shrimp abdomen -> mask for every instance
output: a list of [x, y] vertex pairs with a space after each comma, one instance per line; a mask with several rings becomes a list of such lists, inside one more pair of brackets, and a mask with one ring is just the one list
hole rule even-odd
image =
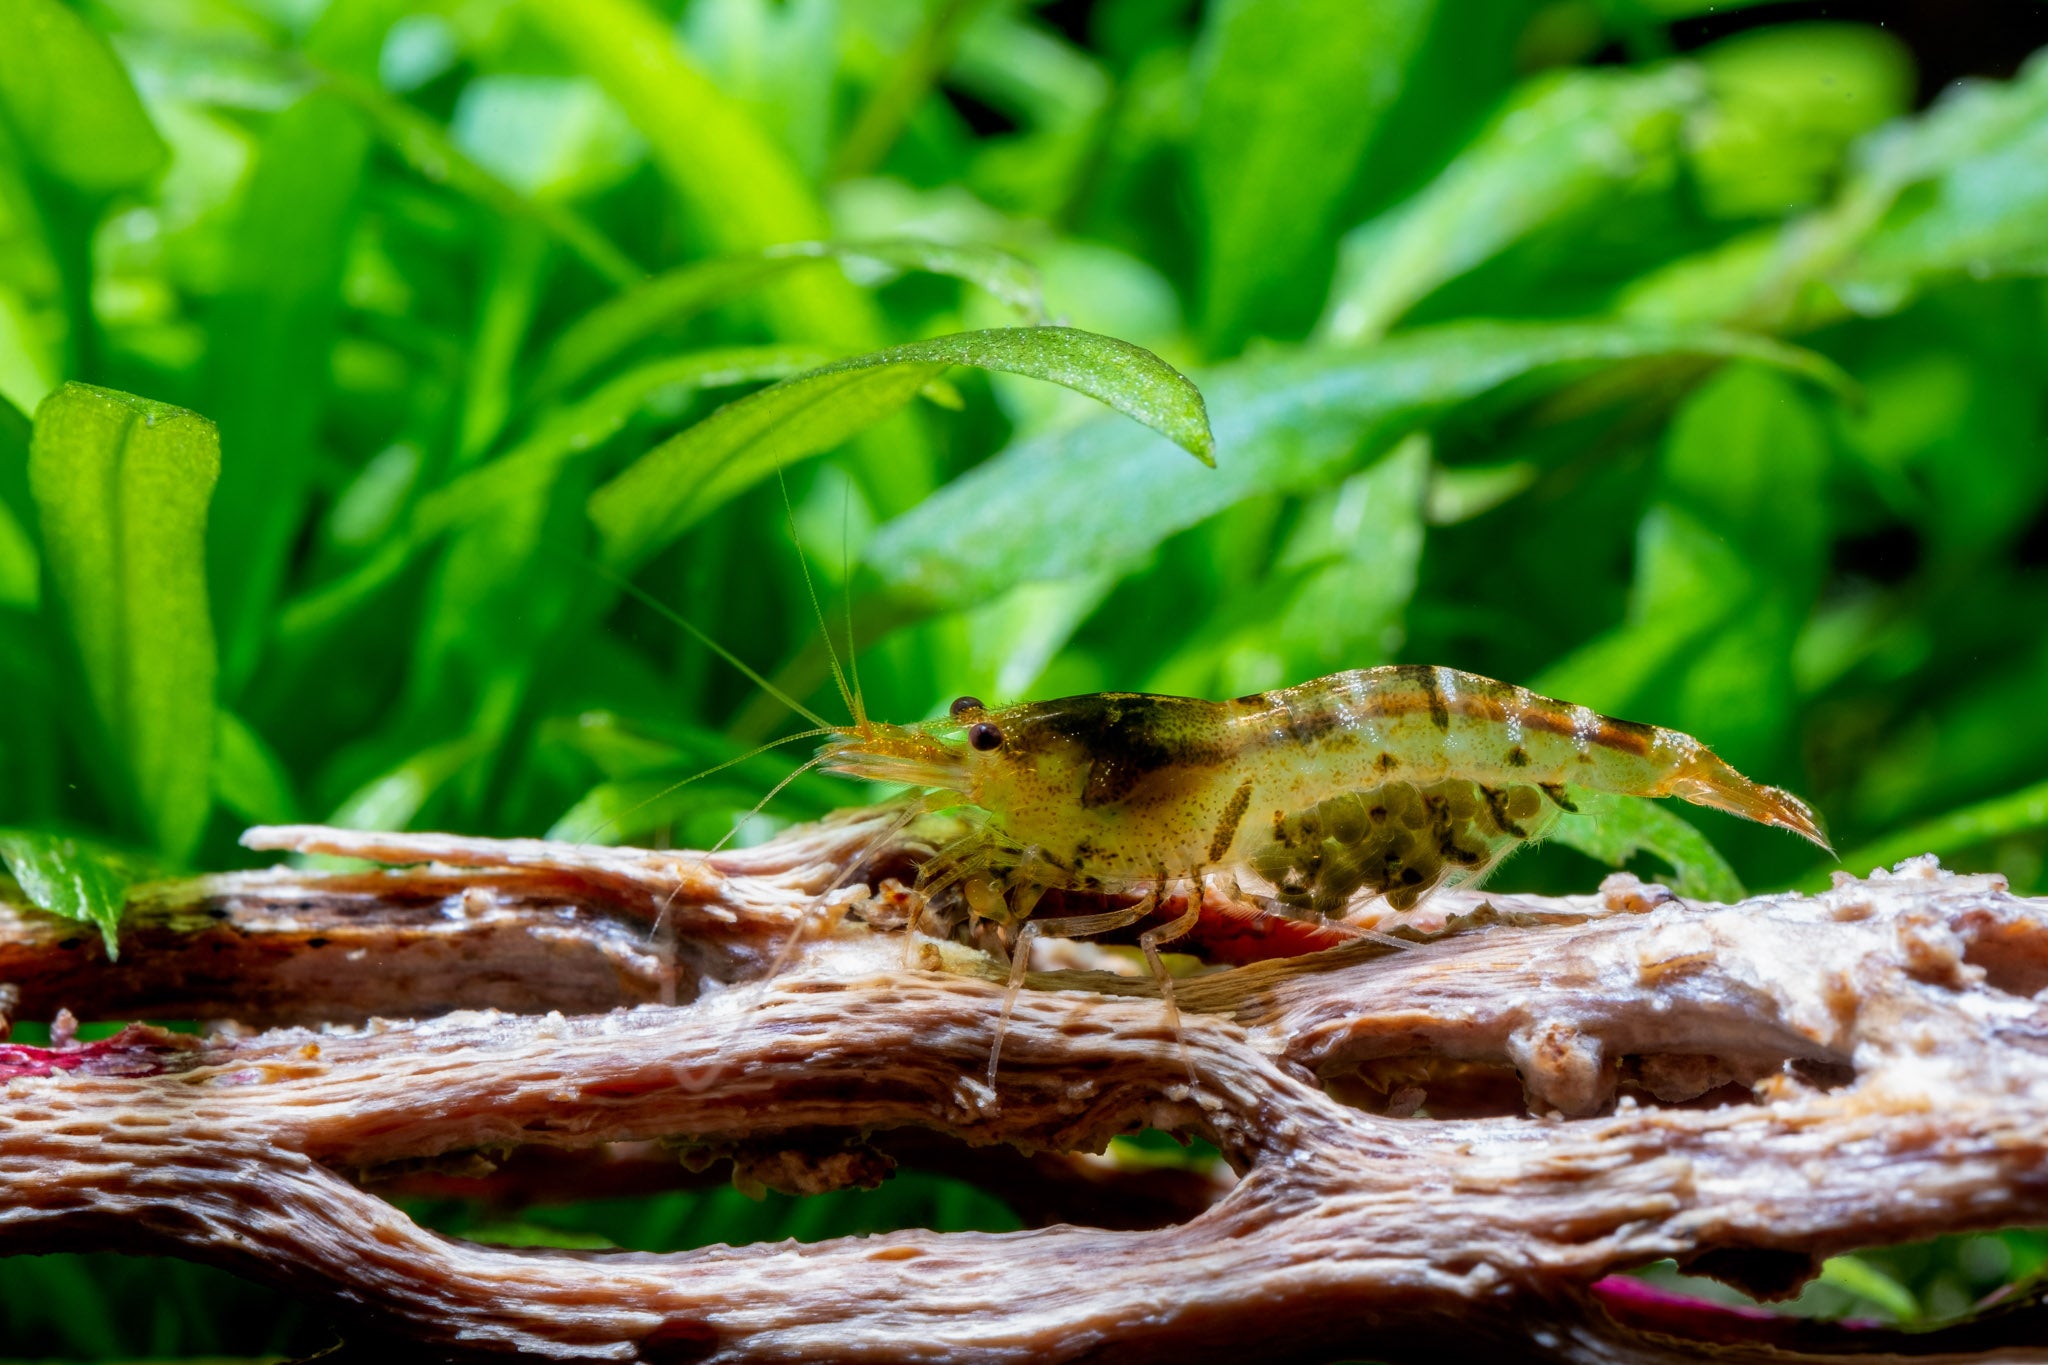
[[1677, 731], [1618, 719], [1494, 680], [1440, 666], [1398, 665], [1338, 674], [1241, 702], [1270, 707], [1281, 719], [1267, 730], [1286, 747], [1319, 746], [1348, 751], [1337, 764], [1355, 788], [1395, 778], [1426, 780], [1464, 779], [1488, 788], [1530, 784], [1549, 789], [1574, 784], [1605, 792], [1652, 797], [1675, 796], [1800, 834], [1825, 849], [1829, 846], [1816, 815], [1803, 801], [1780, 789], [1756, 784], [1711, 753], [1700, 741]]

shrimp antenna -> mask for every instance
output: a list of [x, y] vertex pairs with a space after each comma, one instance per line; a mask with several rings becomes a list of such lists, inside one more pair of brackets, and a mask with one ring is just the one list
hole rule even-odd
[[[826, 725], [818, 728], [793, 733], [759, 745], [745, 752], [681, 779], [602, 822], [583, 835], [580, 842], [586, 844], [608, 829], [648, 806], [663, 799], [683, 787], [789, 743], [839, 732], [839, 727]], [[822, 755], [799, 768], [775, 787], [771, 795], [778, 792], [799, 774], [823, 759]]]
[[[596, 561], [585, 561], [593, 570], [682, 629], [773, 697], [815, 725], [831, 731], [839, 728], [795, 699], [687, 619], [619, 573]], [[833, 672], [837, 675], [836, 659]]]
[[850, 476], [843, 486], [842, 511], [842, 595], [847, 633], [848, 665], [852, 680], [852, 712], [857, 727], [864, 736], [869, 732], [858, 668], [856, 639], [853, 618], [853, 591], [850, 561], [850, 539], [849, 530], [852, 481]]
[[826, 760], [831, 755], [827, 752], [818, 754], [795, 769], [773, 786], [745, 815], [734, 821], [731, 829], [709, 850], [707, 854], [715, 854], [723, 849], [728, 842], [737, 835], [745, 820], [761, 812], [768, 802], [799, 777]]
[[777, 476], [793, 544], [802, 570], [802, 574], [827, 651], [832, 675], [849, 713], [859, 720], [859, 710], [854, 693], [849, 687], [830, 634], [800, 540], [784, 472], [778, 465]]

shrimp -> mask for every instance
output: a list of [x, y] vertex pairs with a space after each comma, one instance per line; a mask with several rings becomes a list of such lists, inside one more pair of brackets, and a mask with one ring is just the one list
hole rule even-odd
[[[990, 1084], [1033, 939], [1103, 933], [1150, 917], [1176, 879], [1192, 887], [1184, 914], [1139, 936], [1178, 1033], [1178, 1015], [1160, 949], [1195, 926], [1204, 876], [1214, 873], [1272, 888], [1272, 899], [1293, 913], [1333, 917], [1366, 891], [1403, 910], [1438, 886], [1475, 883], [1517, 847], [1541, 837], [1574, 803], [1571, 790], [1683, 799], [1793, 832], [1832, 852], [1815, 812], [1789, 792], [1751, 782], [1688, 734], [1618, 719], [1448, 667], [1398, 665], [1346, 672], [1225, 702], [1113, 692], [994, 708], [962, 696], [943, 719], [903, 726], [868, 721], [837, 730], [815, 759], [826, 771], [929, 789], [925, 807], [970, 806], [987, 817], [929, 866], [928, 894], [957, 883], [973, 916], [1022, 927], [1013, 948], [1010, 985], [990, 1061]], [[1045, 921], [1029, 917], [1050, 890], [1144, 894], [1130, 908]]]

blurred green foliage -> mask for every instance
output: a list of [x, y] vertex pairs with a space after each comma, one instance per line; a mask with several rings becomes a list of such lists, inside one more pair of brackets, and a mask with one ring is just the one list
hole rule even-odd
[[[1695, 733], [1744, 770], [1814, 799], [1855, 871], [1921, 850], [2048, 889], [2048, 404], [2048, 62], [1987, 48], [1969, 84], [1881, 26], [1761, 10], [1650, 0], [1097, 0], [579, 0], [9, 0], [0, 37], [0, 855], [38, 898], [104, 923], [124, 881], [156, 870], [237, 865], [242, 824], [292, 819], [703, 844], [721, 838], [790, 765], [770, 754], [653, 800], [679, 779], [778, 734], [784, 710], [595, 566], [603, 562], [830, 716], [839, 712], [792, 525], [837, 620], [845, 596], [871, 712], [914, 720], [962, 692], [1007, 699], [1121, 687], [1224, 696], [1394, 659], [1447, 663]], [[1795, 840], [1705, 813], [1635, 810], [1507, 865], [1504, 884], [1571, 890], [1644, 847], [1716, 891], [1824, 879], [1828, 866]], [[12, 1349], [89, 1354], [269, 1349], [177, 1306], [111, 1336], [80, 1326], [112, 1263], [55, 1260], [0, 1269]], [[1917, 1313], [1988, 1279], [1946, 1250], [1886, 1264]], [[748, 839], [869, 793], [806, 776], [745, 827]], [[675, 1239], [769, 1235], [709, 1213], [672, 1219]], [[224, 1307], [228, 1291], [198, 1273], [149, 1282]], [[1891, 1292], [1850, 1269], [1829, 1282], [1868, 1308]], [[1193, 393], [1137, 346], [1192, 374], [1207, 400], [1214, 468]], [[805, 1216], [824, 1236], [872, 1213]], [[2040, 29], [2021, 4], [1999, 12], [2015, 35]]]

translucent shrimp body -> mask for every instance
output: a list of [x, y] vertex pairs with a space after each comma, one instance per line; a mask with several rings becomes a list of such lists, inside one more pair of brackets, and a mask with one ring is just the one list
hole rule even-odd
[[987, 845], [966, 870], [995, 878], [1001, 889], [1123, 889], [1211, 870], [1263, 883], [1283, 905], [1334, 914], [1363, 889], [1402, 909], [1442, 883], [1474, 880], [1573, 806], [1570, 789], [1685, 799], [1787, 829], [1827, 847], [1814, 812], [1787, 792], [1752, 783], [1687, 734], [1610, 718], [1509, 685], [1439, 666], [1392, 666], [1330, 675], [1295, 687], [1218, 702], [1141, 694], [1105, 693], [991, 709], [964, 698], [948, 719], [905, 727], [871, 724], [841, 732], [820, 754], [827, 770], [938, 789], [988, 813]]

